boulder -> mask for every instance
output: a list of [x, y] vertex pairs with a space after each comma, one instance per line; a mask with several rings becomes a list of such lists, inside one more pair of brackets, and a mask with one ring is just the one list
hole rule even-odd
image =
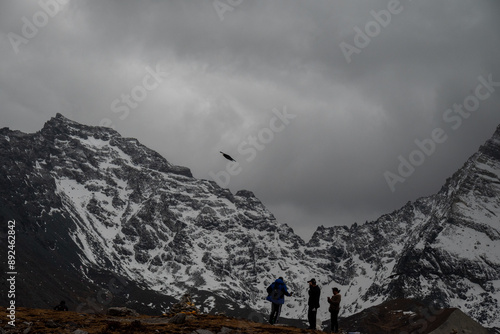
[[186, 314], [182, 313], [178, 313], [170, 319], [169, 320], [168, 322], [174, 324], [182, 324], [186, 322]]
[[116, 316], [120, 317], [125, 316], [136, 316], [140, 315], [134, 310], [126, 307], [112, 307], [107, 310], [107, 315], [112, 316]]
[[488, 334], [488, 330], [460, 310], [456, 308], [449, 316], [445, 318], [442, 324], [437, 328], [428, 334], [463, 334], [467, 333], [480, 334]]

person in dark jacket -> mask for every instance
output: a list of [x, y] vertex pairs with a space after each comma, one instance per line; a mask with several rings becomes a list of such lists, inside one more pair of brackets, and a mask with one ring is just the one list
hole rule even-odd
[[64, 300], [62, 301], [61, 301], [59, 305], [56, 305], [53, 309], [57, 311], [68, 311], [68, 307], [66, 305]]
[[333, 333], [337, 333], [338, 331], [338, 316], [340, 309], [340, 305], [341, 299], [340, 290], [336, 287], [332, 289], [333, 295], [330, 299], [330, 297], [327, 298], [329, 305], [330, 303], [329, 311], [331, 314], [331, 332]]
[[309, 293], [308, 310], [309, 329], [316, 329], [316, 320], [317, 310], [320, 306], [320, 295], [321, 291], [319, 287], [316, 283], [316, 279], [310, 279], [312, 280], [308, 281], [310, 288], [308, 292]]
[[285, 284], [282, 277], [277, 278], [267, 289], [268, 295], [266, 299], [272, 303], [272, 307], [269, 322], [271, 324], [277, 323], [281, 310], [281, 308], [284, 303], [284, 296], [292, 296], [292, 293], [289, 293]]

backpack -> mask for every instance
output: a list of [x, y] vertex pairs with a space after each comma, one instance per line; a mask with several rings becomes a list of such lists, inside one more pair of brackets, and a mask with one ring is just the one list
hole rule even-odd
[[281, 299], [281, 298], [283, 295], [281, 284], [275, 284], [273, 289], [270, 295], [272, 299], [277, 301], [277, 300]]

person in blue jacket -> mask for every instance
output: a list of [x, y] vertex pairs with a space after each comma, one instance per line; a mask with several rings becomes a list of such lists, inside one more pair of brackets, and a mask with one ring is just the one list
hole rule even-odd
[[285, 284], [282, 277], [277, 278], [267, 289], [268, 295], [266, 299], [272, 303], [272, 307], [269, 322], [271, 324], [277, 323], [281, 310], [281, 308], [284, 303], [284, 296], [292, 296], [292, 293], [289, 293]]

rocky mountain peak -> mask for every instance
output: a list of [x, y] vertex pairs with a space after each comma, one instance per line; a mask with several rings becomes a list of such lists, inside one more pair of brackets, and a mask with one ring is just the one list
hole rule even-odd
[[123, 153], [130, 156], [130, 164], [151, 169], [160, 172], [177, 174], [192, 177], [191, 171], [187, 168], [170, 164], [167, 160], [158, 153], [141, 144], [137, 139], [131, 138], [125, 138], [113, 129], [105, 127], [91, 126], [84, 125], [71, 120], [59, 113], [48, 121], [47, 121], [39, 134], [38, 140], [50, 143], [55, 143], [54, 147], [62, 148], [66, 153], [82, 154], [93, 162], [93, 157], [102, 154], [114, 154], [117, 158]]
[[500, 161], [500, 126], [498, 126], [495, 133], [494, 134], [485, 144], [480, 147], [479, 152], [488, 156], [498, 161]]

